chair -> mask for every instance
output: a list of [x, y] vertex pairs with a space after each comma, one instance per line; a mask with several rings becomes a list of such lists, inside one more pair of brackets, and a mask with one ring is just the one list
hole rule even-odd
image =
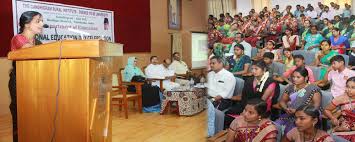
[[236, 81], [236, 83], [234, 91], [234, 96], [237, 96], [242, 94], [242, 91], [244, 87], [244, 82], [246, 82], [242, 79], [243, 78], [235, 77]]
[[[113, 94], [111, 102], [118, 101], [118, 104], [116, 104], [112, 103], [113, 107], [114, 105], [118, 105], [120, 111], [122, 108], [123, 107], [125, 115], [125, 118], [128, 119], [128, 103], [129, 101], [133, 101], [133, 106], [135, 107], [136, 102], [137, 103], [139, 112], [142, 113], [142, 91], [141, 86], [142, 88], [143, 83], [137, 82], [123, 82], [122, 80], [122, 76], [123, 68], [121, 68], [119, 73], [113, 73], [112, 78], [112, 92]], [[127, 86], [130, 85], [134, 85], [136, 89], [136, 92], [128, 92], [127, 90]]]
[[300, 50], [294, 50], [293, 53], [293, 55], [302, 55], [305, 59], [305, 64], [308, 65], [312, 64], [314, 61], [315, 57], [315, 53], [310, 51]]
[[251, 54], [251, 58], [252, 58], [256, 56], [258, 52], [258, 48], [252, 47]]
[[278, 71], [277, 74], [282, 75], [285, 71], [285, 64], [284, 64], [277, 62], [273, 62], [279, 70], [278, 69], [279, 73]]
[[345, 66], [348, 66], [349, 60], [349, 56], [344, 54], [339, 54], [342, 55], [344, 58], [345, 62]]
[[320, 74], [321, 68], [320, 67], [309, 66], [309, 67], [312, 71], [316, 81], [322, 79], [320, 78]]

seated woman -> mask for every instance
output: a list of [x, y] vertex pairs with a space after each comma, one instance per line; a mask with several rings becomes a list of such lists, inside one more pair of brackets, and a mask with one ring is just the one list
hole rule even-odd
[[[143, 111], [146, 112], [160, 112], [160, 105], [162, 94], [159, 93], [159, 87], [155, 87], [148, 85], [143, 85], [142, 88], [142, 97]], [[139, 67], [137, 67], [137, 58], [135, 57], [129, 57], [128, 60], [127, 64], [124, 69], [123, 76], [123, 81], [127, 82], [138, 81], [133, 79], [135, 75], [136, 76], [145, 77], [144, 73], [143, 73]], [[135, 91], [135, 87], [134, 86], [130, 86], [127, 88], [129, 92], [131, 88], [133, 90], [130, 92], [134, 92]]]
[[322, 68], [320, 72], [320, 77], [318, 78], [324, 78], [327, 71], [328, 66], [330, 66], [330, 59], [334, 56], [340, 54], [335, 50], [331, 50], [331, 42], [328, 40], [324, 40], [320, 43], [321, 47], [321, 51], [318, 52], [315, 56], [315, 61], [314, 65], [317, 66], [322, 66]]
[[329, 32], [329, 30], [328, 25], [330, 21], [326, 18], [325, 17], [322, 21], [323, 23], [322, 30], [318, 32], [321, 34], [322, 34], [323, 37], [327, 38], [327, 36], [326, 36]]
[[317, 32], [318, 30], [317, 26], [316, 25], [312, 25], [310, 29], [311, 33], [307, 34], [304, 39], [303, 41], [302, 48], [303, 49], [307, 51], [317, 52], [319, 51], [319, 47], [320, 43], [323, 39], [323, 36]]
[[253, 60], [257, 61], [263, 59], [263, 56], [265, 52], [272, 52], [274, 55], [274, 61], [278, 61], [281, 57], [279, 56], [281, 56], [279, 50], [275, 49], [275, 42], [271, 40], [267, 41], [264, 48], [260, 50], [259, 51], [257, 54], [257, 56], [253, 57]]
[[276, 142], [277, 140], [277, 134], [279, 133], [277, 128], [273, 123], [272, 121], [268, 119], [270, 111], [267, 111], [267, 105], [264, 100], [256, 99], [251, 99], [253, 100], [248, 100], [247, 104], [242, 114], [233, 120], [233, 121], [228, 131], [226, 142], [247, 142], [251, 141], [262, 142]]
[[320, 112], [318, 108], [311, 105], [302, 105], [295, 110], [295, 119], [296, 117], [295, 124], [297, 126], [284, 135], [282, 142], [334, 142], [333, 138], [326, 132], [320, 129], [320, 127], [321, 123], [319, 118], [320, 116]]
[[[334, 133], [332, 134], [340, 136], [350, 141], [355, 141], [355, 89], [355, 77], [352, 77], [347, 80], [345, 94], [335, 98], [332, 101], [326, 108], [324, 112], [325, 114], [331, 121], [334, 126]], [[335, 115], [331, 113], [338, 107], [340, 107], [341, 112], [339, 120]]]
[[285, 64], [285, 70], [287, 70], [291, 68], [295, 65], [294, 59], [292, 54], [292, 50], [289, 48], [284, 48], [283, 52], [283, 56], [282, 57], [278, 62]]
[[338, 28], [334, 28], [332, 32], [333, 35], [331, 37], [330, 36], [331, 46], [333, 50], [338, 50], [336, 51], [340, 54], [345, 54], [346, 48], [349, 48], [350, 46], [349, 42], [347, 37], [343, 36], [340, 34], [340, 30]]
[[295, 127], [294, 125], [295, 117], [294, 115], [298, 107], [304, 104], [309, 104], [313, 105], [317, 108], [319, 108], [321, 103], [321, 97], [320, 90], [317, 86], [312, 84], [308, 84], [308, 73], [307, 69], [303, 67], [299, 67], [293, 72], [292, 77], [293, 84], [289, 85], [285, 90], [279, 103], [280, 108], [284, 110], [285, 113], [281, 115], [279, 119], [275, 122], [281, 125], [285, 126], [285, 133], [289, 132], [291, 129]]
[[257, 62], [253, 62], [252, 68], [252, 72], [253, 76], [252, 77], [248, 77], [245, 79], [243, 91], [241, 96], [235, 96], [231, 99], [235, 101], [233, 105], [230, 110], [225, 113], [225, 127], [228, 127], [229, 125], [234, 119], [233, 115], [237, 115], [241, 113], [246, 105], [246, 102], [251, 99], [256, 98], [262, 99], [262, 100], [266, 101], [268, 111], [271, 111], [271, 120], [275, 120], [278, 115], [278, 111], [272, 107], [276, 105], [277, 105], [277, 101], [279, 94], [280, 89], [278, 84], [272, 79], [272, 75], [267, 71], [267, 66], [265, 62], [263, 61], [259, 61]]
[[291, 49], [291, 51], [296, 50], [296, 46], [297, 48], [300, 44], [299, 37], [300, 36], [293, 34], [293, 30], [291, 28], [287, 28], [285, 31], [285, 35], [282, 37], [283, 47], [286, 49]]
[[249, 56], [245, 55], [244, 54], [244, 46], [241, 44], [236, 44], [234, 47], [234, 55], [229, 57], [227, 57], [227, 65], [229, 69], [229, 71], [233, 73], [235, 75], [233, 76], [240, 77], [248, 73], [248, 70], [251, 63], [251, 60]]
[[144, 74], [138, 66], [137, 68], [137, 61], [136, 57], [129, 57], [127, 63], [127, 64], [124, 69], [124, 76], [123, 81], [127, 82], [131, 82], [133, 77], [136, 76], [146, 77], [145, 76]]

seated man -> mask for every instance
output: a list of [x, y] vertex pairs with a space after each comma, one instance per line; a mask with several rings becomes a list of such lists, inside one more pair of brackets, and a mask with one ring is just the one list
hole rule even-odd
[[[224, 114], [223, 110], [224, 110], [228, 108], [232, 105], [231, 97], [232, 98], [234, 91], [236, 80], [232, 73], [231, 73], [223, 68], [223, 62], [221, 57], [217, 56], [213, 56], [210, 61], [211, 69], [212, 71], [208, 73], [207, 77], [208, 83], [207, 81], [208, 95], [210, 97], [212, 97], [211, 102], [208, 99], [208, 104], [210, 104], [209, 110], [208, 121], [212, 125], [214, 124], [215, 128], [213, 128], [215, 133], [217, 133], [222, 130], [223, 130], [224, 124]], [[211, 107], [213, 108], [215, 109], [211, 110]], [[210, 105], [213, 104], [213, 106]]]
[[[145, 69], [145, 71], [147, 79], [165, 79], [163, 82], [163, 88], [167, 90], [172, 90], [172, 89], [180, 86], [178, 83], [172, 82], [169, 80], [174, 76], [174, 72], [170, 70], [168, 70], [161, 64], [157, 64], [159, 63], [158, 58], [157, 56], [152, 56], [150, 59], [151, 64], [148, 65]], [[155, 85], [161, 87], [159, 83], [159, 81], [154, 81], [153, 80], [152, 85]]]
[[208, 95], [213, 98], [212, 99], [213, 103], [217, 109], [221, 110], [222, 111], [230, 107], [232, 103], [230, 99], [232, 98], [234, 91], [236, 81], [235, 78], [232, 73], [228, 71], [223, 68], [222, 58], [217, 56], [215, 56], [211, 58], [211, 65], [212, 71], [208, 73], [208, 86], [207, 84], [208, 91]]
[[[246, 42], [245, 43], [244, 36], [242, 33], [237, 33], [235, 38], [235, 42], [233, 42], [231, 47], [235, 47], [235, 45], [240, 44], [244, 47], [244, 54], [250, 57], [251, 57], [252, 48], [250, 44]], [[230, 49], [229, 53], [232, 54], [234, 54], [235, 53], [234, 48], [230, 48]]]
[[345, 60], [343, 56], [341, 55], [337, 55], [333, 57], [332, 57], [330, 61], [331, 63], [331, 67], [329, 68], [325, 78], [322, 80], [316, 82], [317, 85], [321, 87], [322, 87], [332, 82], [331, 87], [331, 92], [334, 98], [344, 94], [346, 87], [346, 80], [354, 76], [355, 76], [355, 71], [349, 69], [345, 67]]
[[312, 69], [306, 66], [305, 64], [305, 60], [303, 56], [301, 55], [294, 55], [293, 57], [295, 61], [295, 66], [291, 67], [290, 69], [283, 73], [283, 75], [282, 80], [287, 82], [289, 84], [293, 84], [288, 79], [295, 70], [300, 67], [304, 67], [304, 65], [307, 71], [308, 71], [308, 75], [309, 79], [308, 78], [309, 83], [314, 83], [315, 81], [314, 75]]
[[174, 54], [173, 52], [173, 59], [174, 59], [172, 63], [170, 64], [169, 69], [174, 70], [177, 75], [186, 75], [189, 70], [188, 66], [187, 65], [184, 61], [181, 60], [180, 54], [179, 52], [175, 52]]
[[273, 79], [280, 82], [281, 81], [283, 81], [280, 79], [280, 75], [279, 73], [281, 72], [279, 67], [277, 67], [276, 63], [272, 62], [274, 61], [274, 54], [271, 52], [265, 52], [263, 55], [263, 59], [267, 66], [269, 74], [273, 76]]

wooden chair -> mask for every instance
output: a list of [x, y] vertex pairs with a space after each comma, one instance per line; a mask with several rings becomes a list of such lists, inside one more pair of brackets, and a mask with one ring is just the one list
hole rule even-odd
[[[135, 105], [137, 102], [139, 112], [142, 113], [142, 88], [143, 83], [139, 82], [124, 82], [122, 79], [122, 71], [125, 69], [121, 68], [119, 73], [114, 73], [113, 75], [112, 82], [113, 80], [112, 87], [112, 92], [113, 94], [111, 102], [117, 101], [119, 103], [117, 104], [112, 103], [113, 107], [114, 105], [118, 105], [119, 106], [119, 110], [122, 110], [122, 106], [123, 107], [125, 115], [125, 118], [128, 119], [128, 102], [130, 101], [134, 102], [133, 103], [134, 108], [137, 105]], [[128, 92], [127, 90], [127, 86], [130, 85], [134, 85], [136, 89], [136, 92]]]

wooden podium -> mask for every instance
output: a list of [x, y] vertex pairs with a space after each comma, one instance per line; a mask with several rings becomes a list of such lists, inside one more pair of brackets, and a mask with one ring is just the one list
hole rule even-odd
[[[110, 142], [112, 139], [112, 131], [110, 107], [111, 75], [112, 59], [123, 54], [122, 44], [111, 43], [99, 40], [83, 40], [81, 41], [69, 40], [40, 45], [30, 48], [21, 49], [8, 54], [8, 59], [12, 60], [16, 60], [17, 88], [17, 94], [18, 134], [20, 142], [50, 142], [54, 129], [54, 121], [56, 109], [56, 97], [58, 104], [56, 121], [55, 142], [97, 142], [106, 141]], [[61, 89], [57, 98], [56, 96], [58, 87]], [[60, 54], [62, 59], [59, 60]], [[60, 72], [58, 72], [60, 64]]]

